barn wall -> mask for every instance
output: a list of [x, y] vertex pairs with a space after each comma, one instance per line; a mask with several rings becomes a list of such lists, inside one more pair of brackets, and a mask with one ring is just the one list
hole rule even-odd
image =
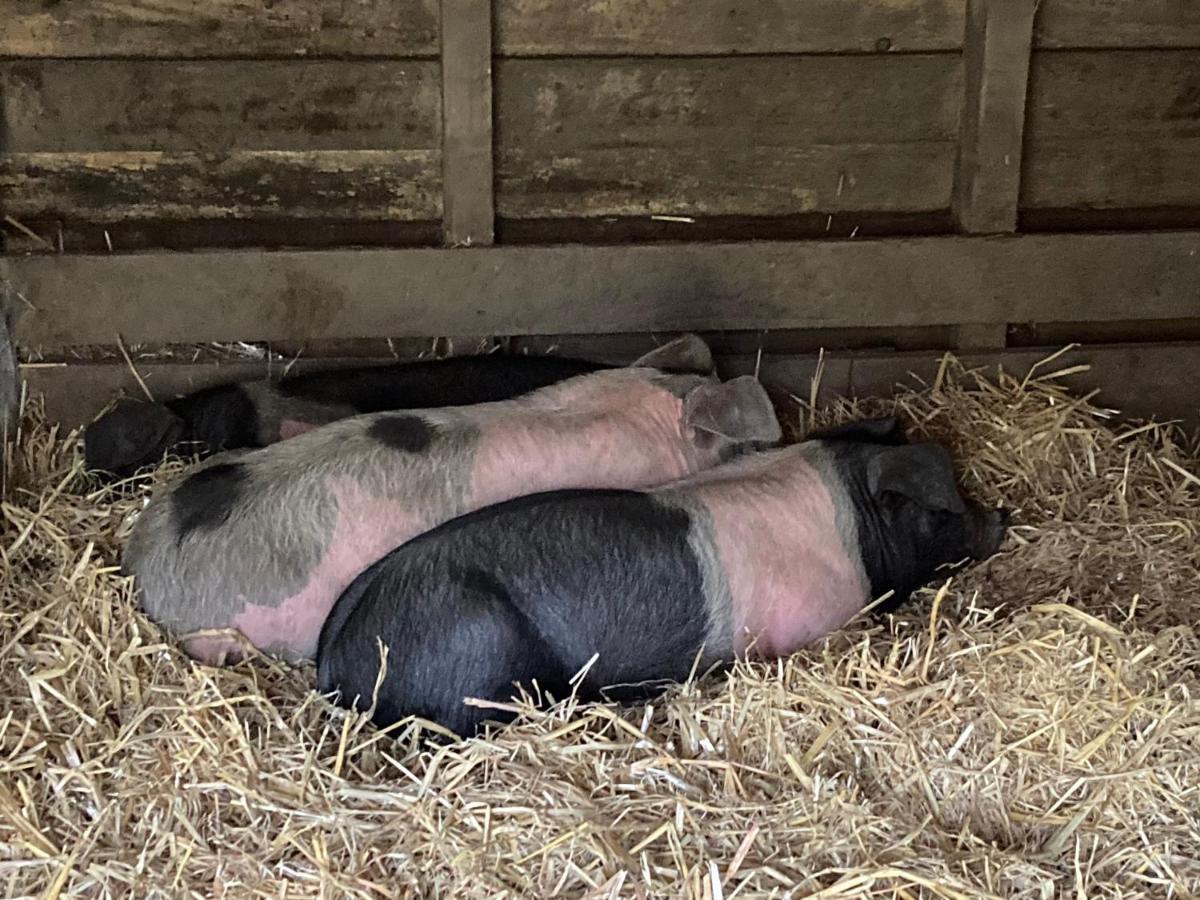
[[[1191, 281], [1189, 233], [1200, 221], [1200, 7], [1190, 0], [768, 0], [740, 5], [721, 0], [396, 0], [387, 4], [339, 0], [153, 0], [59, 3], [0, 0], [0, 203], [5, 299], [18, 341], [43, 360], [69, 360], [119, 342], [178, 345], [204, 339], [284, 341], [329, 353], [332, 339], [488, 334], [603, 333], [793, 328], [797, 350], [830, 333], [846, 346], [878, 347], [882, 327], [895, 347], [1007, 349], [1031, 335], [1089, 342], [1166, 342], [1190, 366], [1200, 306]], [[688, 264], [663, 273], [617, 251], [598, 269], [575, 270], [547, 252], [562, 244], [635, 245], [663, 242], [689, 247]], [[820, 248], [875, 239], [854, 263], [894, 290], [863, 293], [863, 279], [823, 267], [849, 264]], [[1035, 232], [1133, 231], [1097, 260], [1069, 233], [1045, 251]], [[365, 246], [396, 257], [340, 257], [333, 263], [261, 254], [286, 248], [344, 252]], [[1013, 272], [1030, 265], [1046, 266], [1036, 304]], [[469, 297], [422, 254], [448, 254], [447, 272], [468, 271]], [[784, 265], [764, 273], [753, 242], [769, 242]], [[178, 266], [178, 251], [211, 250], [198, 269]], [[956, 267], [986, 264], [970, 291]], [[114, 275], [104, 260], [147, 250]], [[256, 283], [243, 293], [228, 273], [245, 271]], [[916, 235], [935, 242], [915, 255], [905, 250]], [[729, 240], [752, 249], [747, 257], [720, 249]]]

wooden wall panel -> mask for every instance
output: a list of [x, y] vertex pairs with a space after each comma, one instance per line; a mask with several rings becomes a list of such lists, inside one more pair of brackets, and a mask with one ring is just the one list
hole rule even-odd
[[1152, 51], [1043, 51], [1035, 54], [1030, 75], [1029, 121], [1027, 125], [1025, 169], [1020, 202], [1023, 208], [1145, 208], [1200, 205], [1200, 50]]
[[224, 154], [149, 151], [13, 154], [0, 158], [0, 193], [6, 214], [20, 221], [54, 219], [76, 228], [82, 223], [104, 224], [142, 220], [330, 220], [428, 220], [440, 217], [441, 156], [437, 150], [401, 151], [234, 151]]
[[1036, 27], [1036, 43], [1042, 48], [1091, 48], [1200, 47], [1200, 4], [1193, 0], [1041, 0]]
[[267, 61], [27, 60], [0, 64], [0, 91], [6, 152], [0, 155], [0, 194], [6, 215], [38, 225], [53, 222], [71, 235], [106, 226], [155, 222], [252, 221], [293, 222], [302, 229], [305, 221], [407, 222], [436, 220], [441, 214], [441, 91], [436, 61]]
[[936, 210], [948, 206], [961, 90], [960, 60], [956, 54], [897, 56], [759, 58], [728, 60], [507, 60], [497, 64], [498, 215], [513, 218], [558, 218], [656, 214], [711, 215], [784, 215], [821, 210]]
[[125, 254], [0, 259], [0, 274], [29, 302], [15, 305], [17, 335], [29, 345], [113, 344], [118, 333], [130, 342], [342, 339], [371, 335], [404, 336], [743, 330], [774, 328], [910, 327], [1025, 322], [1179, 319], [1195, 316], [1200, 272], [1200, 231], [1156, 234], [1073, 235], [656, 245], [650, 246], [377, 250], [253, 253]]
[[962, 45], [964, 0], [759, 0], [751, 3], [705, 0], [495, 0], [498, 51], [503, 56], [662, 55], [697, 55], [954, 50]]
[[436, 56], [438, 43], [438, 0], [389, 0], [382, 2], [331, 0], [80, 0], [76, 2], [46, 2], [42, 0], [0, 0], [0, 57], [146, 57], [174, 59], [196, 57]]
[[440, 75], [436, 61], [218, 61], [48, 60], [0, 63], [0, 92], [3, 96], [8, 153], [135, 150], [189, 151], [262, 150], [368, 150], [431, 149], [440, 146]]

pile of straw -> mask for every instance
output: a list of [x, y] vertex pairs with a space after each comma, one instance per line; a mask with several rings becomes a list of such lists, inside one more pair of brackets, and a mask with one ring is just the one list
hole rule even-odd
[[1125, 425], [1060, 388], [1054, 377], [984, 382], [949, 363], [936, 384], [902, 392], [895, 401], [799, 412], [804, 426], [895, 408], [919, 435], [946, 439], [955, 450], [969, 491], [1015, 509], [1017, 525], [999, 557], [921, 595], [893, 618], [862, 618], [821, 645], [774, 665], [741, 665], [727, 677], [697, 680], [647, 707], [532, 710], [515, 726], [484, 739], [432, 748], [411, 723], [384, 735], [311, 693], [312, 673], [258, 660], [224, 671], [195, 666], [140, 615], [115, 563], [130, 517], [161, 473], [115, 490], [88, 492], [74, 438], [64, 439], [29, 412], [11, 459], [0, 536], [4, 570], [0, 615], [0, 890], [6, 896], [232, 896], [963, 897], [1185, 897], [1200, 894], [1200, 541], [1200, 485], [1197, 453], [1171, 427]]

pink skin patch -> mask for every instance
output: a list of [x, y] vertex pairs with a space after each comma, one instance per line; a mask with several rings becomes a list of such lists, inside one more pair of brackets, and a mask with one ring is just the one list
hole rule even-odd
[[320, 426], [313, 424], [287, 419], [280, 421], [279, 430], [279, 440], [286, 440], [315, 429]]
[[870, 593], [859, 562], [848, 557], [838, 530], [832, 498], [815, 469], [795, 455], [750, 478], [707, 481], [693, 489], [712, 514], [718, 552], [731, 592], [735, 652], [765, 658], [785, 656], [843, 626], [861, 610]]
[[329, 481], [337, 507], [337, 515], [330, 542], [303, 589], [275, 607], [249, 603], [232, 622], [255, 646], [281, 653], [290, 658], [315, 658], [321, 627], [337, 599], [359, 573], [403, 542], [423, 532], [429, 525], [423, 517], [414, 513], [401, 502], [370, 497], [354, 480], [337, 478]]
[[[539, 491], [575, 488], [639, 488], [655, 486], [683, 477], [698, 467], [681, 423], [682, 402], [665, 390], [635, 383], [629, 387], [628, 416], [613, 415], [598, 417], [594, 411], [584, 410], [577, 419], [560, 413], [552, 417], [534, 409], [524, 416], [507, 416], [483, 423], [475, 453], [468, 507], [478, 508]], [[646, 397], [634, 395], [647, 387]]]

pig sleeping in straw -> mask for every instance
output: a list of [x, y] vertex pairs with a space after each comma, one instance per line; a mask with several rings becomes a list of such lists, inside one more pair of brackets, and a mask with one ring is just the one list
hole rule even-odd
[[216, 385], [161, 404], [125, 400], [87, 427], [84, 438], [86, 468], [99, 475], [122, 478], [160, 462], [166, 453], [207, 455], [226, 450], [267, 446], [322, 425], [359, 414], [392, 410], [468, 405], [510, 399], [563, 380], [610, 366], [563, 357], [491, 354], [319, 371], [284, 378], [280, 381], [262, 380]]
[[[487, 719], [510, 719], [509, 714], [464, 703], [466, 697], [501, 703], [513, 696], [515, 683], [562, 698], [575, 686], [581, 698], [642, 698], [666, 681], [684, 680], [699, 657], [701, 670], [747, 655], [769, 658], [786, 655], [847, 623], [872, 600], [892, 592], [892, 607], [950, 565], [996, 553], [1005, 531], [1008, 513], [964, 502], [957, 491], [949, 455], [939, 444], [908, 444], [896, 420], [865, 421], [786, 448], [753, 454], [648, 493], [628, 490], [567, 490], [516, 499], [453, 520], [398, 548], [361, 575], [340, 598], [322, 630], [318, 658], [318, 689], [372, 714], [381, 726], [413, 714], [469, 736]], [[384, 677], [380, 678], [380, 644], [387, 649]]]
[[508, 401], [452, 408], [368, 414], [342, 420], [268, 447], [212, 459], [151, 502], [136, 522], [122, 562], [135, 577], [145, 612], [169, 630], [183, 637], [186, 650], [203, 661], [222, 662], [239, 656], [238, 631], [256, 647], [294, 661], [314, 658], [319, 630], [337, 597], [363, 569], [406, 540], [464, 513], [522, 495], [559, 488], [655, 486], [707, 469], [747, 447], [779, 441], [780, 427], [764, 389], [749, 376], [719, 383], [707, 345], [692, 335], [656, 349], [629, 367], [587, 373]]

